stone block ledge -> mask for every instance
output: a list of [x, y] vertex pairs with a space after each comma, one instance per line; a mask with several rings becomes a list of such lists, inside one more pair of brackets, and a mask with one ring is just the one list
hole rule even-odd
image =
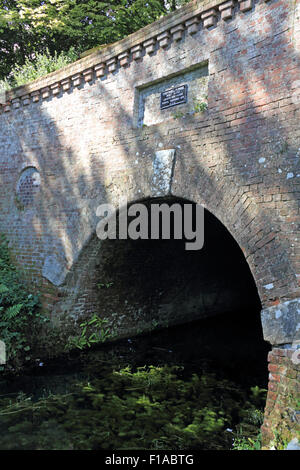
[[300, 298], [299, 298], [281, 303], [277, 305], [266, 308], [261, 311], [261, 316], [264, 338], [273, 345], [283, 347], [300, 343]]

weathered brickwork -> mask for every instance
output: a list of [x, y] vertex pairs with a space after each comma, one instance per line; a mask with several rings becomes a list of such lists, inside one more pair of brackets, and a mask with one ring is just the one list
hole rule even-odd
[[[118, 205], [119, 197], [127, 197], [130, 202], [153, 197], [171, 195], [201, 204], [224, 224], [242, 250], [253, 275], [263, 308], [262, 317], [265, 338], [277, 345], [289, 344], [299, 339], [300, 257], [299, 217], [300, 171], [300, 56], [300, 0], [207, 0], [193, 2], [115, 44], [88, 56], [67, 67], [1, 97], [0, 124], [0, 213], [1, 231], [7, 234], [17, 260], [24, 270], [30, 283], [43, 290], [44, 303], [56, 321], [68, 313], [71, 319], [91, 309], [92, 292], [85, 282], [86, 270], [80, 275], [77, 262], [89, 262], [97, 225], [96, 209], [103, 201]], [[189, 72], [200, 66], [207, 66], [207, 109], [183, 112], [180, 106], [174, 108], [175, 117], [169, 114], [159, 124], [137, 127], [140, 91]], [[33, 181], [25, 180], [30, 187], [23, 192], [20, 178], [33, 167], [40, 178], [38, 189]], [[171, 149], [170, 157], [161, 160], [159, 151]]]
[[300, 433], [300, 412], [299, 408], [300, 386], [300, 349], [297, 354], [296, 349], [289, 348], [289, 349], [274, 348], [268, 355], [269, 367], [269, 379], [268, 396], [265, 411], [265, 417], [263, 427], [262, 426], [264, 444], [279, 449], [285, 449], [288, 442], [296, 437], [299, 441]]

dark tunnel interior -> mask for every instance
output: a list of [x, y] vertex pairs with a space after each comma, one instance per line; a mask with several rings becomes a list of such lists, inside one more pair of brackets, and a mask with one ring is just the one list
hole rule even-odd
[[[191, 357], [206, 353], [214, 360], [220, 361], [230, 367], [255, 368], [261, 363], [262, 375], [266, 375], [266, 362], [269, 346], [263, 339], [260, 317], [261, 304], [252, 274], [242, 251], [230, 233], [218, 219], [205, 209], [204, 214], [204, 244], [201, 250], [186, 250], [186, 239], [175, 239], [172, 229], [170, 239], [163, 239], [161, 231], [158, 239], [127, 239], [105, 240], [101, 245], [101, 253], [97, 277], [104, 284], [110, 285], [110, 289], [102, 289], [100, 303], [106, 314], [113, 313], [126, 316], [126, 321], [152, 331], [160, 328], [165, 329], [164, 343], [168, 342], [168, 332], [173, 327], [178, 329], [178, 344], [191, 346]], [[155, 204], [180, 205], [183, 214], [185, 204], [192, 204], [186, 200], [171, 197], [142, 200], [149, 213], [148, 223], [149, 237], [151, 232], [151, 207]], [[195, 230], [196, 218], [195, 205], [193, 202], [193, 226]], [[128, 225], [135, 217], [128, 217]], [[173, 220], [171, 215], [171, 228]]]

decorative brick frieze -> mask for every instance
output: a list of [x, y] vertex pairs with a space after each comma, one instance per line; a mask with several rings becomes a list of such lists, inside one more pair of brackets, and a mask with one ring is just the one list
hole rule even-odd
[[34, 101], [34, 103], [39, 101], [40, 97], [40, 91], [34, 91], [36, 92], [32, 92], [30, 96], [31, 96], [32, 100], [33, 103]]
[[82, 77], [81, 73], [79, 73], [72, 76], [72, 78], [73, 86], [76, 87], [80, 86], [81, 84]]
[[10, 111], [11, 109], [11, 103], [6, 103], [5, 105], [4, 103], [3, 110], [5, 113]]
[[132, 55], [133, 60], [137, 60], [141, 58], [142, 56], [143, 46], [140, 44], [135, 46], [131, 49]]
[[240, 9], [243, 13], [244, 12], [251, 10], [253, 6], [253, 0], [238, 0], [240, 5]]
[[114, 73], [112, 72], [116, 71], [117, 65], [117, 59], [118, 58], [114, 57], [112, 58], [107, 61], [107, 66], [109, 74], [110, 73]]
[[42, 89], [41, 92], [42, 99], [46, 99], [50, 96], [51, 92], [50, 91], [50, 87], [46, 87]]
[[61, 90], [61, 87], [59, 82], [57, 82], [50, 86], [51, 91], [53, 96], [55, 96], [59, 94]]
[[192, 35], [198, 32], [199, 28], [199, 24], [200, 20], [198, 16], [194, 17], [185, 22], [185, 25], [187, 29], [188, 34]]
[[152, 39], [149, 39], [143, 43], [144, 49], [145, 47], [146, 54], [152, 54], [155, 50], [156, 41], [155, 38], [150, 38]]
[[63, 90], [64, 91], [68, 91], [71, 87], [71, 79], [69, 78], [67, 78], [61, 81], [61, 86]]
[[21, 101], [19, 98], [16, 98], [12, 100], [12, 108], [14, 109], [18, 109], [20, 107]]
[[102, 63], [99, 64], [94, 67], [95, 73], [97, 78], [100, 78], [104, 76], [105, 75], [106, 65], [106, 64], [102, 62]]
[[82, 74], [85, 82], [89, 82], [93, 80], [94, 76], [94, 72], [93, 68], [88, 68], [90, 69], [84, 70]]
[[217, 18], [217, 13], [215, 9], [211, 9], [201, 14], [201, 18], [203, 21], [203, 27], [206, 28], [210, 27], [216, 24]]
[[30, 95], [26, 94], [28, 95], [24, 95], [21, 97], [23, 106], [26, 106], [30, 104]]
[[159, 47], [166, 48], [168, 45], [170, 41], [170, 33], [167, 31], [157, 36], [157, 41], [159, 45]]
[[172, 36], [174, 41], [178, 41], [182, 39], [184, 32], [185, 28], [183, 24], [180, 24], [171, 29], [170, 32]]
[[118, 59], [121, 67], [124, 67], [128, 65], [129, 63], [130, 56], [129, 51], [126, 51], [124, 52], [118, 56]]
[[219, 10], [221, 13], [221, 19], [225, 20], [230, 19], [233, 17], [234, 4], [233, 0], [230, 0], [218, 6]]

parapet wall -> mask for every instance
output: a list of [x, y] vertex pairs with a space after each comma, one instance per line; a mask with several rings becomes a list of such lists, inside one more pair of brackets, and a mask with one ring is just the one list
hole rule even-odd
[[[18, 109], [21, 105], [26, 106], [31, 102], [48, 99], [51, 95], [55, 96], [62, 92], [69, 91], [72, 86], [79, 87], [82, 81], [89, 82], [96, 78], [100, 78], [116, 71], [118, 67], [128, 67], [132, 61], [139, 61], [145, 53], [151, 55], [159, 48], [166, 49], [171, 42], [177, 43], [183, 39], [185, 34], [194, 35], [203, 28], [208, 29], [217, 26], [219, 22], [232, 20], [237, 14], [244, 14], [252, 10], [258, 2], [254, 0], [228, 0], [224, 2], [217, 0], [195, 0], [180, 9], [130, 35], [124, 39], [71, 64], [58, 71], [54, 72], [27, 85], [2, 94], [0, 102], [3, 112], [9, 112], [11, 108]], [[262, 3], [269, 4], [271, 9], [273, 8], [273, 0], [262, 0]]]

